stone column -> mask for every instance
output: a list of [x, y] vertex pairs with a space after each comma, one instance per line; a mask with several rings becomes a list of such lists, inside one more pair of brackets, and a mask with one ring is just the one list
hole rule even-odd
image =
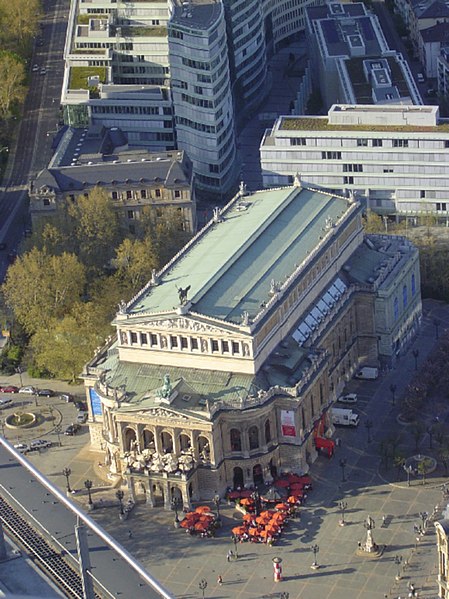
[[162, 427], [158, 425], [154, 427], [154, 435], [155, 449], [158, 454], [161, 455], [163, 454], [162, 447], [161, 437], [161, 433]]
[[168, 480], [167, 481], [163, 481], [162, 484], [164, 491], [164, 509], [170, 511], [171, 509], [171, 499], [170, 484]]
[[180, 442], [179, 438], [180, 430], [179, 428], [175, 428], [170, 432], [172, 433], [173, 443], [173, 452], [176, 456], [180, 455], [180, 450], [181, 450], [180, 446]]
[[241, 439], [242, 451], [243, 455], [246, 459], [250, 457], [249, 446], [248, 429], [248, 425], [240, 429], [241, 435]]
[[133, 477], [130, 475], [129, 474], [126, 478], [127, 485], [129, 494], [131, 498], [134, 502], [136, 501], [135, 494]]
[[186, 485], [181, 488], [183, 503], [184, 508], [185, 508], [190, 511], [192, 508], [190, 501], [189, 494], [187, 489], [187, 485]]
[[153, 488], [152, 482], [150, 478], [148, 480], [148, 487], [146, 495], [146, 504], [150, 506], [150, 507], [154, 507], [155, 503], [154, 501]]

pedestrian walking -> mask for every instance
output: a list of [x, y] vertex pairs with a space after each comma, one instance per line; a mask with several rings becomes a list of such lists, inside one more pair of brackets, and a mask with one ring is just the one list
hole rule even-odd
[[133, 535], [132, 531], [130, 529], [128, 532], [128, 538], [131, 539], [132, 539]]
[[221, 586], [222, 586], [223, 582], [222, 576], [220, 574], [217, 579], [217, 583]]
[[232, 550], [229, 550], [227, 554], [227, 560], [229, 563], [234, 556], [234, 554]]

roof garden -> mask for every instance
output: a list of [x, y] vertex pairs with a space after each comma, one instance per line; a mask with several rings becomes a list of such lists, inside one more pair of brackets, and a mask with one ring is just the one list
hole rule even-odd
[[107, 76], [106, 67], [96, 66], [80, 67], [72, 66], [70, 69], [70, 76], [68, 88], [71, 89], [83, 89], [87, 90], [90, 89], [88, 82], [89, 77], [99, 76], [100, 83], [106, 83]]
[[[366, 78], [364, 71], [364, 62], [367, 60], [379, 59], [379, 57], [370, 57], [365, 56], [361, 57], [357, 57], [346, 60], [345, 63], [355, 96], [357, 104], [373, 104], [372, 91], [372, 85]], [[390, 69], [392, 84], [397, 87], [400, 97], [406, 97], [410, 96], [410, 91], [407, 82], [399, 65], [395, 58], [388, 56], [381, 59], [386, 60]]]
[[122, 37], [167, 37], [167, 27], [160, 25], [158, 26], [148, 26], [144, 27], [140, 26], [121, 26], [121, 33]]
[[436, 132], [449, 132], [449, 123], [442, 123], [435, 126], [399, 125], [379, 125], [375, 124], [339, 125], [329, 124], [329, 119], [326, 117], [282, 117], [281, 121], [279, 125], [279, 130], [288, 131], [306, 131], [310, 130], [317, 131], [356, 131], [379, 132]]

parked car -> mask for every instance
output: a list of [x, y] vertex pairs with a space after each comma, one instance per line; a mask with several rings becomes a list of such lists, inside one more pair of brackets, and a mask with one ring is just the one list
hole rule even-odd
[[38, 64], [34, 64], [32, 68], [32, 71], [35, 72], [39, 71], [40, 68]]
[[350, 394], [343, 395], [339, 397], [337, 401], [340, 403], [352, 404], [357, 402], [357, 394], [353, 393], [348, 393]]
[[46, 73], [47, 72], [45, 67], [42, 67], [40, 71], [40, 75], [45, 75]]
[[81, 428], [80, 424], [76, 423], [71, 423], [73, 424], [68, 425], [65, 430], [64, 433], [66, 435], [72, 436], [76, 434], [80, 429]]
[[5, 399], [0, 399], [0, 408], [7, 407], [8, 405], [12, 405], [13, 401], [12, 399], [8, 398], [3, 398]]
[[419, 72], [418, 74], [417, 72], [417, 79], [418, 83], [424, 83], [425, 81], [425, 79], [423, 73]]
[[18, 391], [19, 393], [30, 394], [36, 394], [37, 389], [32, 386], [23, 386], [25, 387], [21, 387]]
[[49, 389], [40, 389], [37, 391], [37, 395], [39, 396], [48, 397], [52, 397], [56, 394], [55, 393], [53, 390]]
[[17, 451], [24, 454], [28, 452], [29, 450], [28, 444], [20, 443], [19, 444], [15, 444], [14, 447]]
[[79, 424], [83, 424], [86, 423], [88, 417], [88, 413], [84, 411], [79, 411], [78, 413], [76, 422]]
[[68, 403], [73, 402], [74, 400], [74, 398], [72, 394], [68, 393], [62, 393], [59, 395], [59, 399]]
[[17, 393], [19, 390], [19, 388], [15, 386], [11, 385], [3, 385], [5, 386], [0, 386], [0, 392], [9, 393]]
[[31, 442], [29, 450], [31, 451], [48, 448], [52, 446], [52, 442], [48, 440], [42, 439], [37, 439], [39, 440], [34, 440]]
[[85, 401], [79, 401], [79, 400], [74, 402], [77, 409], [77, 410], [87, 412], [88, 409]]

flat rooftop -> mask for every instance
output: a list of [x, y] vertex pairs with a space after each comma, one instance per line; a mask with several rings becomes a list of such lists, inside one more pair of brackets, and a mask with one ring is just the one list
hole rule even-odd
[[208, 29], [215, 23], [221, 12], [221, 3], [213, 0], [174, 0], [173, 4], [174, 9], [171, 21], [172, 23], [183, 26], [187, 28]]
[[192, 311], [227, 322], [240, 324], [245, 311], [253, 318], [271, 297], [270, 293], [271, 281], [284, 282], [318, 245], [329, 218], [335, 222], [347, 212], [351, 204], [346, 199], [321, 192], [297, 187], [286, 187], [280, 189], [260, 191], [232, 203], [223, 213], [222, 222], [211, 224], [206, 231], [201, 232], [173, 263], [160, 272], [160, 283], [156, 286], [147, 286], [127, 307], [127, 315], [173, 311], [179, 304], [177, 288], [190, 287], [188, 297], [192, 304]]

